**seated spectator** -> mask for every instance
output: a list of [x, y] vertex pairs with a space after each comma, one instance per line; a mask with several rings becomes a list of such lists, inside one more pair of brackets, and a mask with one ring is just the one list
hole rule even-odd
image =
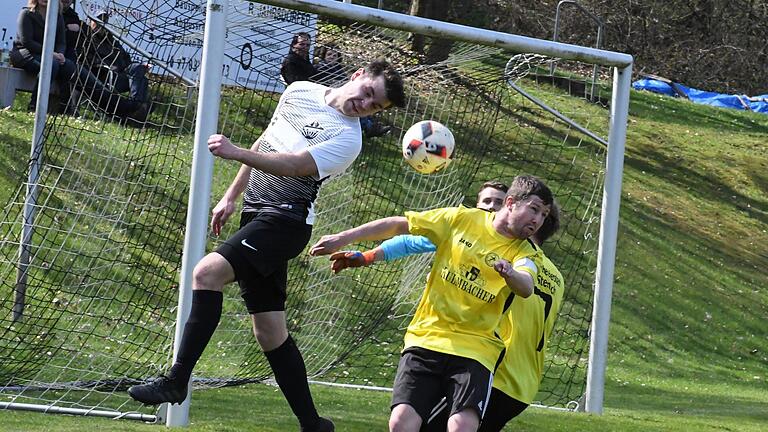
[[[85, 68], [79, 66], [71, 60], [65, 57], [66, 41], [64, 18], [60, 13], [56, 22], [56, 34], [52, 70], [52, 77], [59, 85], [61, 105], [65, 112], [76, 112], [75, 103], [69, 103], [72, 83], [100, 108], [110, 114], [115, 114], [122, 119], [131, 120], [141, 123], [145, 120], [148, 112], [148, 105], [114, 95], [107, 91], [99, 80]], [[45, 26], [45, 17], [48, 0], [28, 0], [28, 6], [21, 9], [18, 19], [18, 33], [10, 54], [11, 64], [24, 70], [31, 75], [38, 76], [41, 65], [42, 48]], [[30, 110], [35, 111], [37, 87], [35, 87], [29, 106]]]
[[[22, 9], [17, 20], [18, 33], [14, 41], [10, 54], [11, 65], [25, 70], [29, 74], [35, 76], [39, 74], [41, 66], [42, 49], [48, 0], [28, 0], [28, 6]], [[66, 105], [69, 95], [69, 82], [76, 72], [76, 66], [74, 62], [66, 58], [64, 54], [66, 47], [64, 20], [57, 20], [51, 79], [59, 84], [62, 103]], [[32, 111], [36, 109], [37, 87], [34, 87], [28, 108]]]
[[[96, 20], [90, 20], [90, 27], [83, 26], [81, 40], [81, 63], [88, 66], [99, 79], [112, 86], [114, 92], [121, 93], [129, 91], [131, 99], [141, 102], [149, 102], [147, 72], [149, 68], [148, 64], [135, 62], [112, 33]], [[109, 18], [109, 13], [105, 10], [101, 10], [96, 13], [96, 17], [107, 25]]]
[[292, 40], [289, 52], [283, 61], [281, 68], [281, 76], [287, 86], [296, 81], [309, 81], [310, 78], [318, 72], [309, 60], [309, 49], [311, 42], [311, 36], [305, 32], [300, 32], [295, 34]]
[[74, 0], [60, 0], [60, 12], [64, 20], [66, 39], [66, 47], [63, 55], [68, 59], [76, 63], [77, 61], [77, 56], [76, 47], [81, 25], [81, 21], [79, 16], [73, 6]]

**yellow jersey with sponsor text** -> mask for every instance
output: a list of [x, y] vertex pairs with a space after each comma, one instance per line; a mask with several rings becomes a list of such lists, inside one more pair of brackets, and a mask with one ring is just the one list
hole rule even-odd
[[481, 210], [460, 207], [438, 209], [422, 212], [406, 212], [410, 233], [427, 237], [436, 247], [435, 257], [425, 290], [405, 335], [405, 348], [416, 346], [439, 352], [474, 359], [493, 372], [504, 346], [503, 341], [495, 332], [506, 309], [512, 292], [504, 280], [493, 267], [498, 260], [503, 258], [536, 278], [536, 271], [531, 258], [538, 253], [532, 243], [526, 239], [510, 239], [499, 234], [492, 225], [494, 213]]
[[534, 259], [538, 269], [533, 296], [526, 298], [514, 297], [508, 312], [500, 323], [499, 333], [505, 341], [506, 353], [494, 376], [493, 386], [516, 400], [530, 404], [537, 394], [543, 374], [545, 353], [562, 302], [564, 290], [564, 281], [559, 269], [542, 252]]

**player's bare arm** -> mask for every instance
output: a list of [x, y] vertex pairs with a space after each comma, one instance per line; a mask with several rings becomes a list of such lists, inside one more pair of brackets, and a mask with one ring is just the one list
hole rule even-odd
[[506, 260], [500, 259], [495, 263], [494, 268], [503, 278], [514, 294], [526, 298], [530, 296], [533, 292], [534, 286], [534, 282], [532, 276], [528, 273], [524, 271], [514, 269], [513, 265]]
[[332, 254], [348, 244], [361, 241], [370, 241], [387, 239], [399, 234], [404, 234], [408, 233], [408, 223], [406, 218], [402, 216], [396, 216], [375, 220], [354, 228], [335, 234], [323, 236], [317, 243], [310, 248], [310, 255], [315, 256]]
[[305, 176], [317, 176], [318, 172], [316, 164], [310, 153], [305, 150], [294, 153], [263, 153], [234, 146], [226, 136], [219, 134], [209, 136], [208, 143], [209, 151], [216, 156], [226, 159], [238, 161], [251, 167], [273, 175], [294, 177]]
[[[237, 205], [237, 201], [247, 186], [251, 171], [251, 167], [243, 164], [239, 170], [232, 183], [228, 188], [223, 196], [212, 211], [211, 224], [212, 233], [217, 236], [221, 234], [221, 229], [231, 215], [235, 212]], [[256, 140], [251, 148], [251, 151], [258, 151], [260, 141]]]

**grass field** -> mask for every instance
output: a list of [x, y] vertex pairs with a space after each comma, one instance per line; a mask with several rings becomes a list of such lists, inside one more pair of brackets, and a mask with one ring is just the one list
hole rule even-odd
[[[570, 430], [587, 431], [758, 431], [768, 429], [768, 291], [768, 115], [712, 108], [650, 94], [632, 92], [628, 131], [605, 395], [605, 415], [599, 416], [531, 408], [515, 421], [507, 430], [554, 431]], [[193, 400], [190, 431], [296, 431], [297, 425], [277, 389], [262, 384], [196, 393]], [[313, 386], [320, 411], [335, 420], [339, 431], [385, 430], [389, 395], [384, 393]], [[158, 430], [156, 426], [131, 422], [0, 410], [0, 431]], [[33, 115], [17, 111], [0, 112], [0, 164], [6, 173], [24, 172]], [[11, 188], [10, 176], [0, 176], [0, 187]]]

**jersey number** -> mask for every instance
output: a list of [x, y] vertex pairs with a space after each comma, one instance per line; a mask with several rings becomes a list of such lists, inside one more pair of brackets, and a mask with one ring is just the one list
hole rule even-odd
[[544, 308], [544, 329], [543, 327], [541, 338], [537, 347], [537, 351], [540, 352], [542, 351], [544, 344], [544, 339], [546, 328], [546, 322], [551, 309], [552, 303], [552, 296], [542, 291], [537, 288], [534, 288], [534, 294], [538, 295], [545, 303]]

